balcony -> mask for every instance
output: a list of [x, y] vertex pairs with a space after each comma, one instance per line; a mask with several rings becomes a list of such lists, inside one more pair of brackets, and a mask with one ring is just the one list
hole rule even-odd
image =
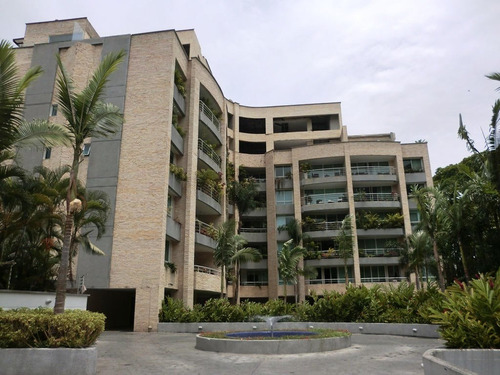
[[201, 215], [220, 215], [222, 212], [221, 201], [221, 197], [220, 192], [216, 189], [206, 185], [201, 186], [197, 185], [197, 213]]
[[184, 149], [183, 144], [184, 146], [184, 140], [183, 138], [175, 127], [175, 126], [172, 125], [172, 129], [171, 142], [174, 147], [174, 151], [178, 154], [183, 155], [184, 153]]
[[410, 173], [406, 172], [405, 175], [406, 184], [422, 184], [426, 183], [426, 176], [424, 172], [420, 172], [416, 172]]
[[258, 207], [253, 210], [248, 212], [243, 215], [245, 217], [263, 217], [267, 216], [267, 212], [266, 207]]
[[384, 276], [380, 277], [363, 277], [361, 278], [361, 282], [365, 284], [368, 283], [387, 283], [400, 282], [407, 281], [409, 280], [405, 277], [391, 277]]
[[177, 222], [172, 218], [169, 216], [167, 216], [167, 235], [169, 238], [178, 242], [181, 240], [181, 224]]
[[221, 286], [221, 272], [217, 269], [211, 268], [199, 265], [195, 265], [194, 268], [195, 275], [194, 280], [194, 289], [197, 290], [209, 291], [216, 292], [220, 292]]
[[[248, 262], [242, 262], [240, 265], [241, 269], [248, 269], [252, 270], [256, 269], [258, 270], [263, 269], [267, 269], [267, 259], [262, 259], [261, 261], [255, 262], [250, 261]], [[267, 280], [266, 283], [265, 285], [267, 285]], [[251, 285], [249, 284], [244, 284], [247, 285]]]
[[357, 229], [357, 238], [389, 238], [400, 237], [404, 236], [404, 228], [376, 228], [374, 229]]
[[399, 201], [399, 194], [395, 193], [371, 193], [362, 192], [358, 193], [354, 193], [355, 208], [376, 208], [380, 207], [385, 208], [399, 208], [401, 205]]
[[249, 242], [267, 242], [267, 228], [240, 228], [240, 234]]
[[177, 107], [182, 114], [183, 115], [185, 115], [186, 111], [185, 110], [185, 99], [179, 91], [179, 90], [175, 84], [174, 85], [174, 102]]
[[222, 159], [213, 149], [209, 144], [200, 138], [198, 140], [198, 158], [208, 167], [219, 173], [221, 170]]
[[220, 131], [220, 123], [216, 116], [212, 112], [202, 101], [199, 101], [200, 117], [199, 115], [200, 121], [208, 128], [210, 135], [211, 133], [210, 141], [214, 141], [212, 143], [222, 144], [221, 136]]
[[324, 221], [326, 222], [321, 222], [307, 225], [304, 229], [304, 233], [306, 233], [311, 239], [330, 238], [334, 237], [338, 235], [338, 231], [342, 225], [341, 221], [328, 222]]
[[355, 166], [351, 168], [351, 171], [353, 182], [366, 181], [394, 182], [398, 181], [397, 180], [397, 176], [395, 168], [391, 166]]
[[209, 251], [214, 250], [217, 244], [213, 237], [214, 227], [211, 225], [203, 222], [199, 220], [196, 220], [195, 225], [195, 241], [198, 246], [201, 250]]
[[172, 172], [170, 172], [169, 175], [169, 189], [173, 196], [179, 197], [182, 196], [182, 188], [181, 181], [178, 180]]
[[327, 193], [323, 194], [313, 194], [302, 197], [302, 210], [304, 213], [309, 212], [332, 211], [342, 211], [348, 210], [348, 198], [347, 193]]
[[336, 168], [332, 168], [316, 169], [303, 173], [303, 177], [301, 181], [301, 186], [313, 186], [316, 188], [330, 188], [337, 185], [340, 186], [345, 186], [346, 182], [346, 173], [344, 167], [340, 167]]
[[371, 248], [361, 249], [360, 247], [359, 252], [359, 256], [362, 257], [399, 257], [401, 253], [400, 249], [390, 248]]

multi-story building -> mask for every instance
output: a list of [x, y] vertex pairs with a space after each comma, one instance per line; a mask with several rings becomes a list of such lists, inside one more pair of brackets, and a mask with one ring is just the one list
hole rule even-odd
[[[109, 327], [127, 327], [142, 331], [156, 328], [160, 304], [166, 294], [181, 299], [189, 306], [220, 293], [220, 271], [213, 262], [214, 242], [210, 229], [232, 218], [238, 220], [240, 233], [265, 256], [261, 262], [242, 264], [240, 298], [264, 300], [284, 296], [277, 269], [278, 248], [288, 239], [288, 233], [277, 229], [291, 220], [305, 223], [304, 232], [314, 243], [303, 263], [317, 270], [317, 276], [298, 282], [298, 297], [303, 298], [313, 291], [320, 295], [326, 290], [344, 290], [346, 277], [357, 284], [393, 283], [407, 277], [399, 262], [398, 252], [388, 243], [402, 240], [418, 219], [416, 208], [408, 198], [408, 187], [414, 184], [433, 184], [426, 143], [400, 144], [393, 134], [350, 136], [342, 121], [340, 102], [268, 107], [247, 107], [225, 98], [201, 51], [194, 30], [171, 30], [100, 38], [86, 18], [27, 24], [25, 36], [15, 40], [17, 61], [22, 72], [32, 65], [41, 65], [45, 74], [26, 90], [26, 118], [46, 118], [55, 122], [65, 121], [57, 111], [56, 90], [56, 53], [60, 53], [63, 63], [78, 87], [82, 87], [103, 56], [111, 51], [126, 50], [127, 57], [110, 79], [105, 99], [119, 106], [126, 118], [121, 131], [111, 138], [87, 140], [79, 177], [89, 189], [100, 189], [108, 194], [112, 208], [104, 236], [95, 242], [106, 254], [103, 258], [80, 251], [76, 266], [77, 280], [83, 279], [90, 295], [89, 308], [107, 313]], [[255, 178], [263, 206], [241, 216], [227, 198], [225, 183], [228, 164], [234, 166], [237, 179], [240, 172]], [[51, 152], [23, 150], [22, 163], [27, 169], [40, 164], [53, 168], [70, 162], [70, 151], [55, 147]], [[341, 222], [349, 214], [353, 219], [353, 256], [348, 259], [348, 276], [344, 271], [344, 259], [338, 257], [333, 240], [338, 234]], [[213, 184], [202, 183], [214, 172], [221, 180]], [[287, 296], [294, 295], [293, 286], [288, 286]]]

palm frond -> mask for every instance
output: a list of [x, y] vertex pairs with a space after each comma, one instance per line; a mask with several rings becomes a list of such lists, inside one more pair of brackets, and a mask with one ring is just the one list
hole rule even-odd
[[59, 125], [48, 122], [44, 120], [37, 119], [30, 122], [23, 122], [21, 126], [19, 126], [17, 130], [18, 134], [15, 144], [17, 146], [21, 146], [50, 147], [62, 145], [67, 146], [71, 145], [71, 136], [65, 128]]

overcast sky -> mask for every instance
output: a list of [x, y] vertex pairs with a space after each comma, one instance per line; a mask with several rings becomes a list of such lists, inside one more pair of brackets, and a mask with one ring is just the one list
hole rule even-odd
[[457, 138], [458, 118], [460, 112], [479, 149], [484, 149], [483, 133], [487, 134], [491, 116], [491, 106], [500, 95], [495, 89], [500, 83], [486, 79], [485, 74], [500, 71], [500, 0], [376, 0], [372, 1], [354, 0], [198, 0], [194, 1], [152, 0], [84, 0], [0, 0], [0, 38], [10, 40], [24, 36], [25, 23], [86, 16], [101, 36], [138, 33], [170, 29], [195, 29], [203, 51], [226, 97], [243, 105], [258, 106], [323, 102], [341, 102], [343, 122], [350, 135], [395, 132], [397, 140], [408, 144], [420, 139], [428, 141], [432, 169], [458, 162], [469, 154], [463, 141]]

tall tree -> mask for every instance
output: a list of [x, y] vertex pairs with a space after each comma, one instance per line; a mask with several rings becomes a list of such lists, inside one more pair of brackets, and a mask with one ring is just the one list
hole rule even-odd
[[424, 188], [412, 188], [411, 197], [415, 199], [417, 204], [417, 208], [420, 214], [420, 221], [419, 225], [421, 229], [427, 233], [431, 240], [433, 245], [433, 253], [437, 268], [439, 285], [441, 290], [445, 291], [445, 282], [441, 258], [438, 247], [438, 235], [446, 231], [444, 226], [445, 222], [444, 220], [445, 214], [444, 205], [445, 201], [443, 195], [437, 188], [426, 187]]
[[348, 286], [349, 284], [348, 266], [347, 265], [348, 259], [353, 257], [353, 245], [352, 222], [352, 218], [348, 215], [343, 219], [340, 230], [338, 236], [334, 240], [336, 244], [339, 256], [343, 259], [344, 263], [345, 285]]
[[217, 244], [214, 250], [214, 264], [221, 269], [221, 273], [220, 298], [224, 298], [224, 287], [227, 291], [227, 274], [231, 261], [231, 255], [233, 244], [233, 239], [235, 235], [235, 228], [236, 224], [234, 220], [228, 220], [214, 230], [214, 238]]
[[118, 107], [109, 103], [103, 103], [104, 90], [110, 76], [118, 67], [125, 55], [124, 50], [117, 53], [111, 53], [104, 57], [85, 88], [79, 93], [75, 92], [73, 81], [64, 68], [59, 55], [57, 55], [57, 62], [59, 70], [57, 81], [57, 101], [65, 120], [64, 126], [69, 134], [73, 155], [69, 177], [69, 184], [66, 194], [66, 215], [63, 234], [63, 244], [61, 258], [56, 287], [56, 300], [54, 308], [55, 313], [64, 313], [66, 287], [72, 235], [74, 220], [74, 214], [81, 209], [81, 202], [77, 199], [77, 183], [79, 167], [82, 160], [83, 143], [86, 138], [100, 138], [109, 136], [115, 133], [122, 124], [123, 118]]
[[[406, 238], [405, 245], [402, 249], [401, 258], [401, 264], [407, 267], [409, 271], [415, 272], [416, 278], [416, 286], [419, 290], [423, 284], [423, 276], [424, 272], [428, 276], [429, 272], [429, 257], [432, 257], [432, 244], [427, 233], [421, 230], [417, 230]], [[426, 279], [428, 282], [428, 277]]]
[[236, 234], [233, 237], [231, 241], [232, 245], [230, 261], [230, 266], [234, 273], [234, 299], [236, 304], [239, 304], [240, 275], [240, 271], [241, 263], [249, 261], [256, 262], [260, 261], [262, 257], [261, 253], [256, 249], [247, 246], [248, 242], [241, 236]]
[[299, 264], [306, 252], [305, 248], [295, 245], [292, 238], [284, 243], [282, 248], [278, 255], [278, 269], [279, 275], [283, 283], [284, 289], [284, 297], [285, 303], [287, 300], [287, 285], [290, 283], [296, 284], [300, 271], [298, 267]]

